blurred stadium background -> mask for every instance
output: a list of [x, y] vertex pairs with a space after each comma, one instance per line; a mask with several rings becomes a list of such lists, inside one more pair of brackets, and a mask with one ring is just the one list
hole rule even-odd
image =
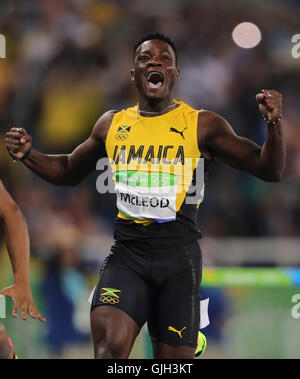
[[[97, 171], [76, 188], [55, 187], [42, 181], [19, 164], [13, 164], [4, 147], [4, 133], [12, 126], [24, 127], [33, 137], [33, 147], [46, 153], [68, 153], [88, 136], [95, 121], [105, 110], [126, 108], [136, 102], [135, 92], [129, 80], [133, 44], [147, 31], [161, 31], [174, 39], [178, 48], [181, 75], [175, 95], [196, 107], [215, 111], [227, 119], [238, 134], [251, 138], [261, 145], [267, 129], [258, 111], [254, 95], [263, 88], [275, 88], [284, 94], [284, 114], [283, 123], [287, 145], [287, 164], [283, 180], [279, 183], [265, 183], [217, 162], [209, 176], [204, 203], [200, 207], [198, 222], [205, 236], [200, 243], [203, 251], [204, 265], [202, 298], [210, 297], [210, 313], [211, 325], [204, 330], [208, 339], [206, 358], [300, 358], [300, 321], [291, 316], [292, 296], [299, 292], [300, 230], [300, 115], [299, 106], [300, 80], [300, 60], [292, 57], [292, 36], [300, 32], [300, 4], [296, 0], [242, 1], [163, 0], [159, 1], [41, 0], [0, 0], [0, 33], [6, 37], [7, 57], [0, 60], [0, 177], [26, 216], [30, 231], [32, 260], [31, 271], [33, 292], [41, 311], [48, 320], [46, 326], [32, 319], [26, 322], [10, 317], [11, 302], [7, 301], [8, 317], [3, 320], [21, 358], [91, 358], [93, 354], [89, 331], [89, 306], [87, 298], [97, 279], [99, 269], [112, 244], [113, 220], [116, 214], [113, 195], [98, 195], [96, 189]], [[232, 40], [232, 30], [244, 20], [258, 25], [262, 36], [261, 42], [252, 49], [241, 49]], [[147, 332], [143, 329], [131, 357], [140, 358], [152, 357]], [[0, 287], [10, 285], [12, 278], [5, 249], [2, 241], [0, 259]]]

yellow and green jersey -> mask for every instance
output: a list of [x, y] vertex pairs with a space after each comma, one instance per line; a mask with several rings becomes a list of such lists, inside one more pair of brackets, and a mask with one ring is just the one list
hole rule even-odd
[[194, 109], [180, 100], [175, 99], [174, 102], [178, 103], [178, 107], [168, 113], [153, 117], [144, 117], [139, 114], [137, 106], [120, 111], [114, 115], [106, 140], [106, 148], [113, 174], [117, 198], [118, 216], [120, 218], [133, 220], [137, 223], [148, 225], [154, 222], [166, 222], [175, 220], [179, 213], [187, 218], [194, 219], [198, 207], [203, 198], [204, 185], [193, 204], [186, 204], [186, 199], [190, 188], [195, 177], [196, 169], [199, 163], [201, 155], [197, 141], [197, 130], [199, 110]]

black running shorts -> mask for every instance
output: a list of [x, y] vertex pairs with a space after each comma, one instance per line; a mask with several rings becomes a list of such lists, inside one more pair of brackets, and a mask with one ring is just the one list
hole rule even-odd
[[97, 306], [108, 305], [120, 308], [133, 318], [140, 328], [147, 322], [150, 336], [153, 341], [160, 342], [176, 346], [185, 345], [196, 347], [200, 314], [200, 288], [202, 259], [198, 242], [199, 234], [192, 232], [183, 224], [176, 221], [164, 224], [154, 224], [147, 227], [118, 219], [116, 220], [115, 243], [111, 250], [111, 254], [107, 257], [101, 268], [99, 281], [94, 294], [91, 311]]

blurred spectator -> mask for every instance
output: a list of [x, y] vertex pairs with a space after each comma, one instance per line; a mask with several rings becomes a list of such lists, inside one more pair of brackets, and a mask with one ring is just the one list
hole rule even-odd
[[84, 296], [86, 283], [79, 271], [80, 263], [76, 248], [77, 237], [72, 230], [63, 230], [61, 236], [54, 242], [55, 246], [55, 251], [49, 262], [47, 263], [47, 267], [43, 281], [43, 295], [45, 303], [47, 315], [47, 329], [46, 340], [53, 354], [61, 355], [65, 347], [72, 344], [79, 344], [89, 341], [89, 334], [85, 334], [78, 330], [74, 323], [74, 316], [77, 302], [80, 298]]

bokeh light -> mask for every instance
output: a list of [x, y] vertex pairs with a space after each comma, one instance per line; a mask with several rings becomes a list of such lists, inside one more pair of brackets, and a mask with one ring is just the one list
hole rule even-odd
[[261, 40], [261, 34], [260, 30], [257, 25], [254, 24], [249, 22], [244, 22], [239, 24], [233, 29], [232, 36], [234, 42], [240, 47], [245, 49], [252, 48], [258, 45]]

